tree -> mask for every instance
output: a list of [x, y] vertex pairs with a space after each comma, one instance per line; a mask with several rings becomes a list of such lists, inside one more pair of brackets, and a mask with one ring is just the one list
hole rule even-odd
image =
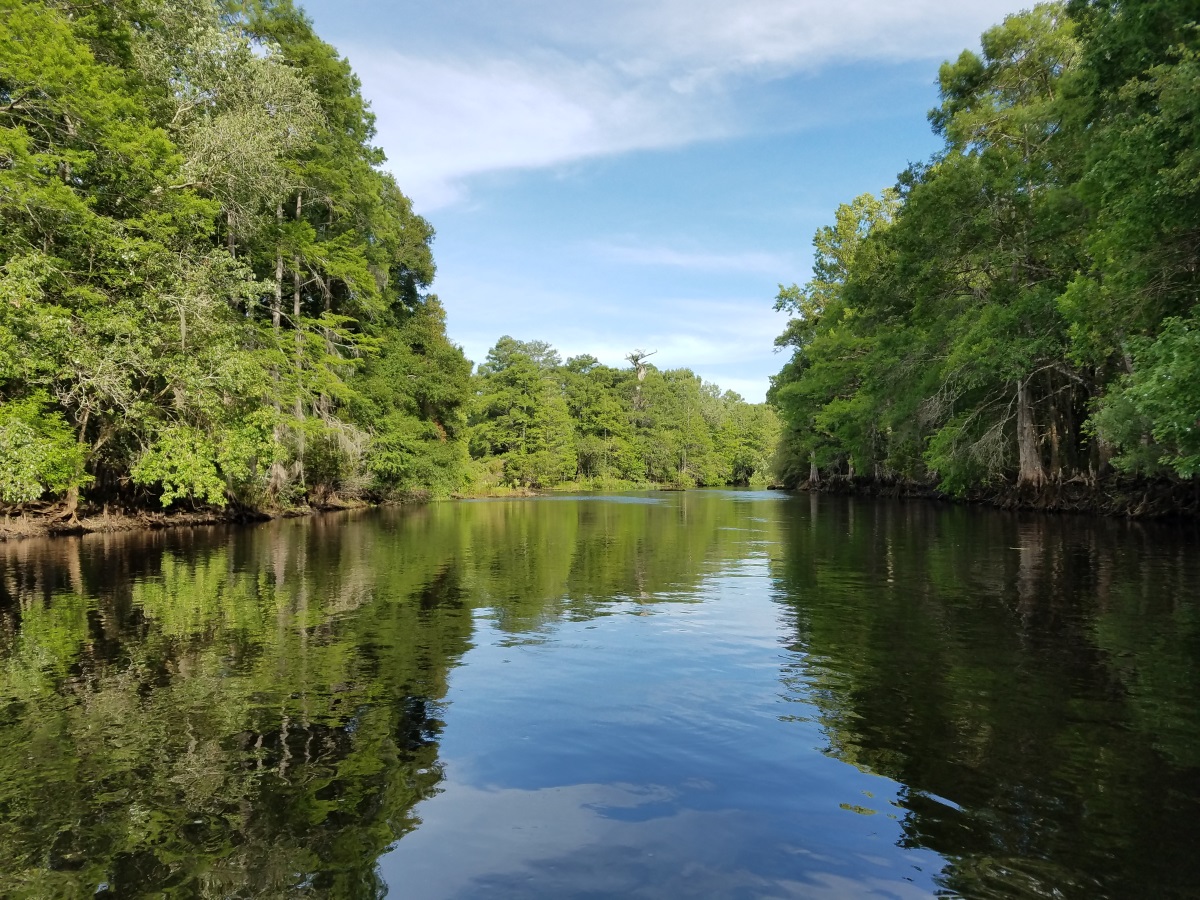
[[1164, 463], [1184, 478], [1194, 473], [1186, 430], [1200, 412], [1200, 393], [1186, 348], [1200, 316], [1196, 305], [1200, 290], [1200, 161], [1196, 148], [1196, 130], [1200, 115], [1200, 44], [1194, 4], [1178, 1], [1123, 0], [1120, 4], [1074, 3], [1073, 8], [1085, 39], [1079, 91], [1081, 127], [1091, 142], [1079, 190], [1096, 214], [1086, 241], [1091, 265], [1075, 279], [1062, 305], [1072, 322], [1073, 356], [1118, 382], [1118, 388], [1100, 402], [1096, 436], [1119, 450], [1118, 464], [1130, 471], [1156, 473]]
[[[461, 409], [467, 390], [466, 362], [446, 337], [441, 307], [426, 291], [433, 277], [432, 229], [381, 167], [373, 121], [348, 63], [316, 36], [309, 21], [289, 1], [233, 4], [209, 0], [118, 0], [100, 5], [3, 0], [0, 19], [0, 346], [0, 406], [12, 409], [9, 454], [24, 486], [9, 495], [65, 500], [60, 514], [73, 517], [85, 486], [92, 502], [273, 506], [320, 501], [336, 491], [360, 491], [378, 477], [385, 488], [457, 484], [462, 465]], [[73, 434], [78, 464], [70, 478], [51, 477], [26, 456], [32, 433], [56, 446], [64, 422]], [[396, 437], [411, 426], [387, 417], [403, 408], [423, 437], [409, 449], [422, 459], [384, 465], [377, 427]], [[376, 377], [370, 399], [356, 394], [356, 376], [378, 355], [411, 370], [391, 397]]]
[[883, 478], [933, 479], [955, 494], [1007, 481], [1029, 495], [1097, 465], [1085, 446], [1084, 420], [1101, 384], [1096, 372], [1079, 364], [1067, 309], [1073, 283], [1086, 261], [1087, 208], [1077, 195], [1087, 137], [1080, 129], [1078, 74], [1082, 55], [1075, 23], [1059, 4], [1042, 4], [984, 33], [981, 56], [967, 51], [939, 72], [942, 102], [929, 116], [946, 146], [929, 164], [909, 166], [894, 190], [877, 199], [865, 196], [838, 210], [836, 224], [818, 233], [814, 278], [804, 287], [781, 288], [776, 306], [796, 314], [778, 343], [795, 349], [770, 393], [786, 424], [783, 472], [788, 483], [819, 481], [821, 471]]
[[480, 382], [472, 416], [471, 449], [476, 456], [494, 456], [503, 459], [506, 480], [516, 485], [547, 486], [563, 481], [575, 474], [577, 462], [572, 425], [567, 406], [550, 369], [545, 366], [547, 360], [559, 357], [540, 341], [530, 345], [537, 357], [525, 352], [521, 343], [503, 337], [488, 355], [487, 361], [480, 368]]

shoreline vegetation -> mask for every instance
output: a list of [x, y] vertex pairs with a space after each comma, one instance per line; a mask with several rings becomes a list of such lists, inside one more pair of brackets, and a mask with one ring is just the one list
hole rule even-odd
[[[69, 520], [56, 508], [30, 509], [21, 515], [0, 517], [0, 542], [29, 538], [114, 533], [205, 526], [225, 526], [366, 510], [406, 504], [489, 499], [525, 499], [571, 493], [609, 493], [697, 490], [697, 486], [591, 479], [567, 482], [548, 488], [500, 485], [438, 498], [423, 492], [385, 499], [330, 498], [323, 504], [271, 510], [211, 506], [200, 509], [169, 509], [98, 510]], [[1148, 481], [1114, 472], [1100, 482], [1072, 481], [1032, 494], [1012, 490], [981, 490], [968, 494], [952, 494], [939, 490], [936, 484], [897, 480], [886, 481], [862, 476], [828, 475], [815, 485], [806, 482], [790, 489], [766, 480], [736, 486], [789, 492], [913, 500], [954, 504], [982, 505], [1001, 510], [1132, 518], [1136, 520], [1200, 519], [1200, 487], [1187, 494], [1173, 481]]]
[[564, 360], [548, 343], [502, 337], [477, 368], [447, 334], [445, 311], [434, 293], [433, 227], [413, 210], [374, 143], [376, 123], [348, 61], [318, 36], [293, 0], [0, 0], [0, 514], [9, 533], [244, 519], [413, 497], [544, 490], [569, 482], [687, 486], [765, 482], [780, 428], [774, 411], [704, 381], [688, 368], [658, 369], [649, 350], [629, 353], [629, 368], [608, 367], [587, 354]]
[[865, 476], [827, 475], [816, 485], [804, 482], [792, 489], [801, 492], [837, 495], [850, 495], [925, 500], [986, 506], [1009, 511], [1079, 514], [1136, 519], [1195, 519], [1200, 516], [1200, 484], [1182, 486], [1177, 482], [1166, 480], [1157, 481], [1111, 472], [1104, 477], [1090, 481], [1083, 478], [1046, 485], [1036, 491], [1023, 490], [1014, 485], [991, 486], [958, 493], [945, 492], [933, 481], [921, 482]]
[[[805, 482], [790, 489], [770, 482], [723, 486], [779, 490], [795, 495], [807, 494], [874, 497], [984, 506], [1006, 511], [1093, 515], [1141, 520], [1170, 519], [1197, 520], [1200, 516], [1200, 488], [1185, 495], [1173, 481], [1152, 482], [1115, 473], [1097, 482], [1078, 481], [1055, 485], [1034, 494], [1010, 489], [979, 490], [967, 495], [945, 493], [933, 482], [921, 483], [859, 476], [829, 475], [816, 484]], [[234, 508], [101, 510], [71, 518], [63, 517], [61, 508], [30, 509], [19, 515], [0, 518], [0, 542], [41, 537], [58, 537], [200, 526], [239, 525], [420, 503], [492, 499], [524, 499], [574, 493], [605, 494], [645, 491], [685, 491], [699, 488], [671, 483], [636, 483], [605, 480], [586, 480], [559, 484], [550, 489], [501, 485], [438, 498], [424, 492], [384, 499], [330, 498], [320, 505], [273, 510]]]
[[[0, 518], [0, 542], [39, 537], [54, 537], [200, 526], [250, 524], [282, 519], [307, 517], [421, 503], [492, 499], [522, 499], [575, 493], [586, 494], [611, 494], [625, 492], [682, 491], [696, 488], [670, 483], [637, 483], [606, 480], [587, 480], [560, 483], [551, 488], [501, 485], [439, 497], [421, 491], [406, 496], [382, 499], [344, 498], [333, 497], [318, 505], [276, 509], [240, 508], [214, 506], [195, 509], [101, 509], [65, 517], [61, 505], [27, 509], [16, 515], [9, 513]], [[753, 484], [724, 486], [772, 489], [776, 486], [764, 482]]]
[[786, 486], [821, 490], [939, 495], [1006, 506], [1138, 515], [1197, 514], [1200, 491], [1200, 280], [1200, 37], [1194, 4], [1177, 0], [1075, 0], [1040, 4], [983, 33], [980, 52], [965, 51], [938, 72], [941, 102], [928, 119], [945, 144], [929, 161], [908, 165], [891, 188], [844, 203], [815, 237], [813, 277], [805, 284], [780, 285], [775, 307], [792, 315], [776, 345], [792, 354], [767, 394], [784, 423], [778, 473]]
[[585, 484], [599, 490], [777, 484], [789, 489], [936, 497], [1011, 507], [1140, 516], [1195, 515], [1200, 509], [1200, 232], [1200, 33], [1185, 0], [1047, 3], [1007, 19], [939, 73], [942, 102], [929, 119], [946, 144], [929, 162], [909, 165], [892, 189], [855, 198], [816, 234], [813, 278], [780, 289], [775, 307], [792, 315], [777, 345], [792, 355], [759, 405], [681, 368], [658, 369], [653, 350], [632, 350], [618, 368], [585, 354], [564, 359], [548, 342], [501, 337], [477, 367], [450, 338], [434, 283], [433, 226], [414, 212], [374, 143], [376, 123], [348, 61], [323, 41], [294, 0], [0, 0], [0, 537], [267, 518], [425, 498], [532, 495]]

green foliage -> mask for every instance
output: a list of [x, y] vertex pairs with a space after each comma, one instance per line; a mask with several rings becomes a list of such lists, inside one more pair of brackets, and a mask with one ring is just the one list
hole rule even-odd
[[274, 460], [279, 449], [273, 441], [272, 417], [264, 411], [214, 433], [183, 424], [172, 424], [159, 429], [154, 439], [133, 465], [130, 475], [136, 484], [161, 486], [160, 501], [165, 508], [178, 499], [189, 499], [224, 507], [228, 495], [238, 500], [254, 496], [254, 481]]
[[[433, 464], [409, 465], [399, 480], [409, 489], [460, 482], [464, 449], [460, 408], [467, 398], [468, 364], [446, 338], [442, 308], [425, 291], [433, 276], [431, 229], [381, 167], [384, 155], [371, 143], [375, 125], [349, 66], [289, 1], [228, 4], [219, 0], [150, 0], [78, 5], [0, 0], [0, 405], [41, 398], [14, 419], [7, 441], [13, 483], [0, 498], [5, 504], [64, 494], [73, 511], [81, 487], [136, 503], [130, 484], [147, 486], [163, 501], [278, 505], [395, 486], [394, 467], [366, 467], [377, 426], [438, 435], [413, 450]], [[31, 433], [45, 437], [45, 459], [32, 457]], [[70, 433], [72, 476], [56, 436]], [[414, 421], [396, 426], [400, 411]]]
[[937, 482], [952, 494], [1009, 481], [1024, 489], [1102, 473], [1116, 444], [1116, 463], [1133, 472], [1191, 477], [1196, 471], [1191, 430], [1198, 414], [1188, 321], [1199, 286], [1195, 235], [1200, 227], [1200, 159], [1195, 150], [1200, 90], [1196, 28], [1185, 4], [1111, 3], [1041, 4], [984, 33], [981, 54], [966, 52], [939, 71], [942, 103], [929, 117], [945, 148], [928, 164], [909, 167], [893, 190], [838, 208], [835, 224], [818, 232], [813, 277], [805, 286], [781, 287], [775, 306], [795, 316], [776, 343], [793, 351], [769, 396], [785, 423], [778, 471], [788, 485], [838, 474]]
[[177, 499], [189, 497], [218, 506], [223, 506], [225, 482], [220, 476], [216, 459], [217, 449], [210, 441], [207, 434], [189, 426], [171, 426], [161, 430], [153, 444], [144, 452], [132, 469], [131, 475], [135, 482], [142, 484], [159, 484], [162, 488], [161, 501], [164, 508]]
[[61, 494], [72, 486], [79, 487], [88, 480], [83, 472], [84, 454], [62, 414], [54, 409], [46, 394], [36, 394], [26, 398], [0, 403], [0, 500], [6, 503], [17, 504], [32, 502], [47, 494]]
[[515, 485], [546, 487], [568, 479], [575, 473], [577, 462], [570, 419], [566, 402], [554, 377], [552, 365], [558, 357], [536, 341], [526, 346], [505, 336], [497, 343], [482, 366], [472, 420], [470, 444], [473, 456], [501, 456], [505, 462], [505, 480]]
[[[1156, 340], [1141, 339], [1132, 342], [1134, 372], [1121, 378], [1111, 389], [1094, 419], [1096, 430], [1110, 442], [1123, 448], [1123, 453], [1113, 463], [1128, 470], [1153, 470], [1156, 465], [1168, 466], [1184, 479], [1200, 472], [1200, 316], [1194, 315], [1188, 319], [1172, 318], [1164, 321]], [[1152, 441], [1142, 441], [1147, 434]]]
[[751, 405], [732, 392], [723, 393], [685, 369], [661, 371], [647, 364], [644, 381], [633, 371], [607, 367], [591, 356], [574, 357], [563, 363], [558, 353], [544, 341], [523, 342], [504, 336], [479, 368], [470, 419], [471, 454], [480, 461], [496, 460], [500, 473], [485, 465], [477, 474], [480, 489], [491, 489], [498, 482], [517, 487], [552, 487], [566, 483], [596, 485], [602, 489], [654, 484], [681, 486], [767, 483], [780, 428], [775, 413], [763, 404]]
[[466, 481], [467, 456], [464, 407], [468, 397], [471, 365], [445, 335], [445, 313], [436, 298], [432, 296], [409, 311], [404, 311], [382, 332], [388, 336], [381, 353], [367, 361], [353, 384], [360, 397], [353, 419], [373, 432], [365, 455], [365, 466], [382, 492], [429, 492], [442, 497], [461, 489]]
[[411, 492], [426, 490], [437, 496], [446, 496], [465, 486], [466, 447], [460, 442], [445, 440], [434, 423], [422, 422], [414, 417], [394, 413], [379, 423], [366, 460], [366, 467], [378, 481], [392, 490]]
[[2, 504], [63, 497], [73, 513], [85, 486], [100, 499], [275, 506], [327, 501], [336, 495], [452, 494], [473, 478], [468, 452], [503, 459], [500, 480], [514, 486], [551, 486], [577, 477], [705, 483], [762, 478], [767, 424], [748, 441], [730, 433], [717, 453], [713, 440], [729, 413], [691, 373], [653, 373], [643, 392], [630, 375], [580, 360], [565, 366], [549, 344], [501, 339], [472, 386], [470, 364], [446, 336], [444, 310], [427, 289], [433, 278], [432, 230], [382, 168], [373, 119], [349, 65], [290, 0], [127, 0], [78, 7], [27, 0], [0, 0], [0, 403], [12, 411], [4, 440], [10, 483], [0, 494]]

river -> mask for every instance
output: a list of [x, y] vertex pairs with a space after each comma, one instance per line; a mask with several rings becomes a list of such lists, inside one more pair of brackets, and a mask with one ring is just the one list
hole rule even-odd
[[686, 492], [437, 503], [263, 524], [17, 542], [0, 548], [0, 896], [11, 897], [855, 897], [1184, 897], [1200, 892], [1200, 542], [1194, 526], [1007, 513], [921, 502], [870, 501], [749, 491]]

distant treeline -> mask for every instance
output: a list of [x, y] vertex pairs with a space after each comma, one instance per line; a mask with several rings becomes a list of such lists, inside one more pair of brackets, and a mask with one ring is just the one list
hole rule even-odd
[[[319, 37], [291, 0], [0, 0], [0, 513], [33, 509], [72, 522], [81, 506], [133, 509], [185, 505], [284, 508], [346, 497], [471, 490], [475, 482], [544, 485], [578, 477], [704, 483], [764, 477], [762, 454], [747, 456], [744, 417], [773, 421], [683, 373], [650, 373], [644, 385], [587, 360], [541, 366], [532, 378], [520, 353], [491, 358], [481, 378], [446, 334], [443, 308], [428, 289], [434, 275], [431, 228], [384, 170], [371, 115], [349, 63]], [[473, 463], [468, 446], [501, 463]], [[606, 392], [599, 411], [586, 391]]]
[[569, 481], [601, 487], [655, 484], [685, 486], [768, 483], [779, 434], [778, 418], [767, 404], [749, 404], [737, 394], [704, 381], [688, 369], [657, 370], [640, 352], [631, 354], [632, 369], [619, 369], [600, 364], [593, 356], [582, 355], [562, 362], [558, 353], [544, 341], [522, 342], [506, 336], [493, 347], [476, 375], [468, 429], [471, 455], [477, 460], [475, 482], [481, 486], [504, 484], [549, 487]]
[[967, 51], [939, 71], [942, 103], [929, 118], [946, 145], [929, 163], [909, 166], [892, 189], [839, 207], [834, 224], [817, 232], [814, 277], [803, 286], [781, 287], [776, 306], [794, 315], [778, 343], [793, 353], [769, 392], [785, 423], [782, 477], [789, 486], [840, 476], [932, 484], [956, 494], [1013, 489], [1032, 498], [1069, 481], [1092, 483], [1112, 470], [1189, 486], [1200, 468], [1200, 40], [1196, 4], [1187, 0], [1080, 1], [1038, 5], [983, 34], [981, 55]]

